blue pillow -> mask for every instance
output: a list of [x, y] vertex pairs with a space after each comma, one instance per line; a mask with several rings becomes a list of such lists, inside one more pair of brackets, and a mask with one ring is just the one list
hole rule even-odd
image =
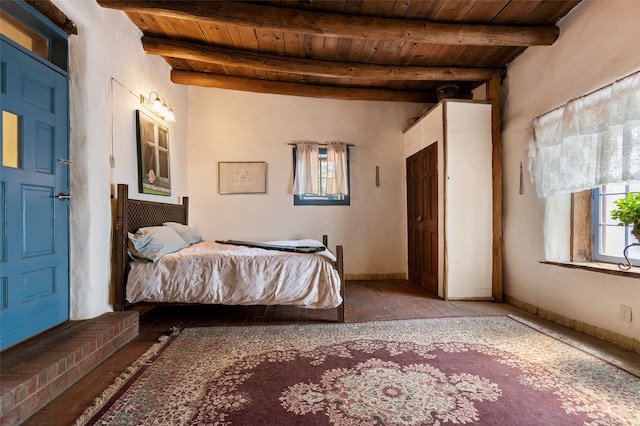
[[190, 245], [181, 238], [179, 234], [170, 227], [160, 226], [153, 227], [147, 227], [138, 229], [135, 234], [128, 233], [129, 240], [132, 244], [136, 254], [157, 263], [164, 255], [175, 252], [181, 249], [188, 247]]
[[166, 222], [162, 224], [171, 228], [177, 232], [180, 237], [186, 242], [190, 245], [201, 242], [203, 239], [201, 235], [193, 228], [189, 226], [180, 223], [174, 222]]

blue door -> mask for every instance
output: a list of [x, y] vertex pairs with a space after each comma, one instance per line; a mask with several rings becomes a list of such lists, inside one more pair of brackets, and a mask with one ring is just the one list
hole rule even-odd
[[0, 177], [0, 208], [1, 212], [0, 237], [2, 244], [0, 255], [0, 349], [4, 349], [67, 320], [69, 315], [69, 199], [63, 195], [69, 193], [68, 136], [68, 81], [66, 75], [47, 62], [2, 36], [0, 48], [0, 104], [2, 111], [2, 145]]

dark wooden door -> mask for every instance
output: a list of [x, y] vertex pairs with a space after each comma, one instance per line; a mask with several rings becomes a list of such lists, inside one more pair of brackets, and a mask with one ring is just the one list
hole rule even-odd
[[406, 159], [407, 181], [408, 262], [409, 280], [437, 294], [438, 290], [438, 202], [437, 167], [437, 142]]

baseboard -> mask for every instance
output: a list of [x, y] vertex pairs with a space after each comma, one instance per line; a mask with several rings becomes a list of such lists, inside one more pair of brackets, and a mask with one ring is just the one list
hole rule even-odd
[[406, 273], [391, 273], [389, 274], [345, 274], [345, 280], [361, 281], [372, 280], [402, 280], [406, 279]]
[[505, 294], [504, 298], [505, 302], [537, 316], [554, 322], [561, 325], [614, 344], [628, 350], [640, 353], [640, 340], [622, 335], [587, 323], [569, 318], [559, 314], [520, 300]]

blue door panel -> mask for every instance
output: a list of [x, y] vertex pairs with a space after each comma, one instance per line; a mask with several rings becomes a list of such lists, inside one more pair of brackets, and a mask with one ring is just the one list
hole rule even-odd
[[21, 99], [23, 102], [28, 103], [46, 112], [53, 112], [54, 102], [54, 87], [53, 89], [50, 79], [44, 77], [43, 75], [42, 78], [37, 74], [30, 71], [21, 70], [21, 80], [18, 87], [22, 88]]
[[53, 174], [55, 171], [54, 167], [55, 161], [53, 153], [55, 152], [54, 139], [54, 130], [51, 125], [37, 121], [36, 125], [34, 139], [36, 146], [36, 160], [35, 168], [37, 172], [44, 173]]
[[1, 167], [0, 194], [2, 257], [0, 264], [0, 349], [4, 349], [67, 320], [69, 315], [69, 201], [60, 201], [56, 194], [69, 192], [69, 166], [56, 160], [60, 158], [68, 159], [68, 78], [3, 38], [0, 51], [1, 108], [20, 117], [20, 168]]
[[44, 268], [46, 269], [36, 270], [22, 275], [22, 298], [21, 303], [26, 304], [34, 301], [40, 298], [52, 295], [56, 293], [55, 278], [55, 268]]
[[22, 255], [25, 257], [40, 256], [54, 253], [54, 226], [55, 202], [60, 202], [53, 197], [55, 189], [51, 187], [22, 186], [22, 235], [23, 251]]
[[[65, 306], [61, 306], [55, 278], [58, 273], [54, 270], [46, 270], [30, 272], [21, 277], [17, 276], [8, 277], [7, 294], [8, 303], [6, 309], [0, 312], [2, 316], [2, 333], [3, 343], [9, 346], [41, 332], [51, 327], [43, 327], [41, 319], [46, 318], [49, 323], [58, 324], [68, 319], [68, 314], [63, 314]], [[15, 309], [20, 309], [21, 315], [4, 315]], [[40, 321], [33, 321], [33, 319], [40, 319]]]

